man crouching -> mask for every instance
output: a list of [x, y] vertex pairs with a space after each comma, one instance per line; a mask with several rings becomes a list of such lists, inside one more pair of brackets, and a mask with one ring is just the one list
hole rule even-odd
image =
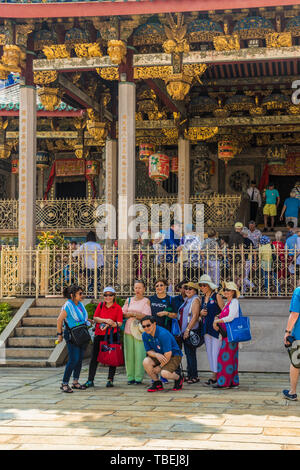
[[143, 362], [144, 369], [153, 381], [152, 385], [148, 388], [147, 392], [154, 392], [163, 390], [162, 382], [159, 379], [159, 375], [166, 379], [175, 381], [174, 386], [172, 390], [177, 391], [182, 389], [183, 385], [183, 377], [180, 370], [180, 366], [182, 358], [182, 353], [173, 335], [166, 329], [157, 325], [155, 318], [146, 316], [141, 322], [143, 329], [145, 330], [142, 337], [147, 355]]

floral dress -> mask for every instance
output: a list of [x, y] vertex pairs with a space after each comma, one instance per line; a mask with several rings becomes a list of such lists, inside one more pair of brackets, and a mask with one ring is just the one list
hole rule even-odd
[[[234, 342], [228, 342], [228, 338], [226, 337], [222, 339], [222, 344], [219, 352], [218, 359], [217, 384], [220, 387], [233, 387], [239, 385], [238, 364], [238, 343]], [[229, 314], [230, 303], [228, 303], [219, 315], [219, 319], [226, 318]], [[226, 331], [226, 323], [219, 323], [218, 326]]]

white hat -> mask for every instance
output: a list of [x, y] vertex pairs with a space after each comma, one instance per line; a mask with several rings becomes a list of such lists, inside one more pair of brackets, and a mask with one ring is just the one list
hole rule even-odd
[[103, 291], [103, 293], [110, 292], [114, 293], [115, 295], [116, 293], [116, 292], [114, 288], [110, 286], [106, 287], [105, 287]]

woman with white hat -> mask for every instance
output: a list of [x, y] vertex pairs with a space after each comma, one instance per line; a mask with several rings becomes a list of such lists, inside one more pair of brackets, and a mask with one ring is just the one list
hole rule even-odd
[[[107, 328], [114, 328], [113, 333], [113, 341], [116, 342], [117, 338], [117, 327], [122, 327], [123, 317], [122, 307], [116, 303], [116, 292], [114, 288], [109, 286], [103, 289], [103, 294], [104, 302], [100, 302], [96, 309], [93, 320], [96, 324], [95, 334], [91, 359], [89, 367], [89, 371], [88, 380], [85, 385], [88, 388], [94, 386], [94, 379], [98, 364], [97, 360], [101, 344], [104, 340]], [[113, 387], [113, 382], [116, 370], [116, 366], [109, 366], [108, 379], [106, 387]]]
[[219, 337], [219, 333], [213, 327], [213, 325], [215, 318], [221, 311], [224, 307], [224, 303], [221, 295], [216, 292], [218, 286], [212, 282], [210, 276], [205, 274], [200, 277], [199, 282], [199, 286], [203, 296], [201, 300], [201, 305], [200, 314], [202, 318], [203, 331], [206, 349], [210, 368], [213, 375], [204, 385], [209, 386], [217, 383], [218, 361], [218, 356], [222, 341]]
[[134, 284], [134, 290], [135, 296], [127, 299], [123, 307], [123, 317], [127, 319], [124, 331], [124, 342], [125, 362], [128, 384], [128, 385], [141, 384], [144, 376], [144, 370], [143, 361], [146, 356], [146, 354], [142, 338], [142, 334], [143, 330], [140, 321], [147, 315], [151, 316], [151, 309], [149, 299], [145, 297], [145, 283], [141, 280], [136, 280]]
[[220, 332], [223, 338], [218, 357], [218, 362], [217, 383], [213, 385], [213, 388], [224, 389], [231, 388], [235, 388], [239, 386], [238, 365], [238, 343], [228, 341], [226, 329], [226, 324], [238, 317], [240, 308], [238, 298], [240, 295], [238, 288], [234, 282], [224, 282], [222, 291], [219, 293], [225, 297], [227, 301], [225, 306], [219, 315], [214, 319], [213, 327], [215, 330]]

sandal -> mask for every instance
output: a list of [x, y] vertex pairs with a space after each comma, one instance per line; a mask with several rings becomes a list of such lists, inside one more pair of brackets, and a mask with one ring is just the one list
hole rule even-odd
[[85, 385], [81, 385], [80, 383], [76, 383], [74, 384], [73, 382], [72, 387], [72, 389], [79, 390], [86, 390], [87, 388], [87, 386]]
[[68, 384], [62, 384], [60, 388], [60, 390], [64, 392], [65, 393], [73, 393], [73, 391], [69, 386]]
[[210, 386], [213, 385], [217, 383], [217, 380], [209, 379], [208, 381], [204, 382], [205, 387], [206, 386]]
[[192, 379], [188, 379], [187, 382], [189, 384], [194, 384], [200, 382], [200, 379], [198, 378], [190, 378]]

